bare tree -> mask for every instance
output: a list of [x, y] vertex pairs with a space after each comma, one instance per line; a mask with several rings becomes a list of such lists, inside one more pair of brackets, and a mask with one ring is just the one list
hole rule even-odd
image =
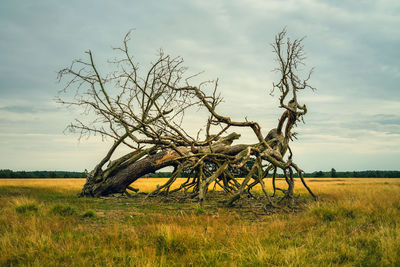
[[[98, 134], [114, 141], [108, 152], [89, 174], [80, 196], [103, 196], [115, 193], [128, 193], [127, 189], [138, 191], [130, 185], [145, 175], [156, 171], [167, 166], [173, 167], [172, 177], [165, 183], [147, 196], [166, 195], [181, 191], [188, 197], [202, 201], [206, 198], [209, 186], [213, 183], [218, 184], [229, 196], [227, 204], [231, 205], [245, 194], [252, 196], [251, 191], [254, 186], [260, 184], [268, 205], [276, 205], [274, 198], [277, 190], [283, 191], [285, 198], [293, 199], [294, 181], [293, 176], [296, 172], [309, 193], [315, 198], [313, 193], [304, 181], [303, 172], [292, 160], [292, 153], [289, 143], [295, 135], [293, 129], [307, 112], [306, 105], [299, 104], [297, 92], [309, 88], [314, 89], [308, 83], [311, 73], [304, 79], [300, 78], [298, 71], [305, 58], [301, 38], [291, 41], [284, 30], [276, 36], [272, 45], [278, 64], [275, 70], [280, 75], [280, 79], [273, 87], [273, 91], [279, 94], [280, 106], [283, 110], [278, 125], [264, 136], [258, 123], [250, 121], [234, 121], [229, 117], [218, 112], [217, 108], [222, 99], [217, 91], [218, 81], [205, 81], [195, 86], [190, 84], [197, 75], [187, 76], [182, 58], [169, 56], [160, 51], [158, 57], [146, 72], [142, 71], [129, 50], [130, 32], [125, 36], [122, 47], [116, 49], [120, 54], [119, 58], [110, 62], [115, 71], [106, 76], [102, 75], [96, 65], [91, 50], [87, 51], [87, 60], [74, 60], [72, 65], [59, 71], [59, 80], [66, 78], [66, 87], [61, 91], [57, 101], [65, 105], [77, 107], [85, 112], [82, 120], [77, 119], [67, 127], [83, 136]], [[202, 137], [189, 134], [182, 125], [183, 115], [194, 107], [205, 110], [208, 114]], [[238, 127], [250, 128], [258, 141], [254, 144], [232, 144], [241, 136], [235, 132], [227, 133]], [[287, 185], [286, 189], [275, 187], [275, 179], [278, 168], [283, 171]], [[170, 189], [183, 169], [189, 172], [187, 180], [174, 189]], [[130, 152], [116, 159], [112, 156], [117, 149], [124, 146], [128, 147]], [[267, 190], [264, 180], [271, 171], [273, 175], [271, 196]], [[238, 179], [234, 173], [238, 170], [244, 171], [247, 175], [242, 179]], [[252, 159], [252, 165], [247, 163]]]

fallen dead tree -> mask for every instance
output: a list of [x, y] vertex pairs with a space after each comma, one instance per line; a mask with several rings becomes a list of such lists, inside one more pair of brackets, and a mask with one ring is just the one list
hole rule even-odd
[[[295, 135], [293, 129], [307, 112], [306, 106], [299, 103], [297, 93], [305, 88], [314, 89], [308, 83], [311, 73], [303, 80], [296, 72], [305, 59], [301, 38], [291, 41], [284, 30], [276, 36], [272, 47], [279, 65], [276, 70], [280, 75], [280, 79], [273, 87], [273, 91], [279, 94], [280, 107], [283, 111], [277, 126], [264, 135], [259, 124], [251, 121], [235, 121], [216, 110], [222, 99], [217, 92], [218, 80], [203, 82], [196, 86], [190, 84], [195, 76], [186, 76], [182, 58], [178, 57], [174, 58], [160, 51], [158, 58], [145, 73], [141, 70], [130, 53], [128, 45], [130, 33], [125, 36], [122, 47], [116, 49], [123, 56], [112, 61], [115, 71], [106, 76], [101, 75], [96, 65], [91, 51], [87, 51], [88, 60], [75, 60], [71, 66], [60, 71], [59, 78], [68, 80], [66, 86], [60, 93], [58, 102], [69, 106], [81, 108], [85, 111], [83, 120], [77, 120], [67, 127], [72, 131], [78, 131], [81, 136], [97, 134], [115, 141], [104, 157], [88, 175], [80, 196], [99, 197], [117, 193], [128, 194], [127, 189], [137, 191], [132, 185], [137, 179], [168, 166], [173, 167], [173, 173], [167, 182], [147, 195], [151, 197], [172, 194], [181, 191], [189, 198], [202, 202], [206, 199], [210, 184], [217, 183], [228, 195], [227, 204], [232, 205], [244, 195], [252, 196], [251, 191], [256, 185], [260, 185], [268, 205], [276, 206], [274, 198], [277, 190], [282, 191], [284, 198], [293, 199], [295, 185], [293, 175], [297, 173], [301, 181], [312, 197], [316, 197], [303, 179], [303, 172], [292, 160], [290, 142]], [[181, 125], [185, 112], [194, 107], [205, 110], [208, 114], [202, 136], [191, 136]], [[241, 135], [231, 131], [237, 128], [250, 128], [258, 141], [253, 144], [233, 144]], [[278, 188], [274, 185], [278, 168], [283, 171], [288, 188]], [[184, 170], [189, 172], [187, 180], [176, 188], [171, 189], [178, 176]], [[123, 146], [128, 147], [130, 152], [119, 158], [112, 157], [116, 150]], [[273, 174], [272, 189], [268, 190], [265, 181], [269, 173]], [[238, 169], [248, 174], [242, 179], [238, 179], [234, 174]], [[250, 167], [246, 164], [251, 158], [254, 163]]]

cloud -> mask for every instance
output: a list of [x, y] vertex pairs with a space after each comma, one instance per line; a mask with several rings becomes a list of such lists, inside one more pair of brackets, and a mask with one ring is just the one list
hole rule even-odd
[[[391, 157], [397, 152], [390, 152], [393, 146], [398, 146], [400, 98], [400, 71], [398, 66], [400, 35], [400, 1], [379, 1], [365, 0], [360, 2], [303, 0], [193, 1], [112, 1], [85, 2], [74, 0], [61, 3], [48, 0], [38, 2], [5, 0], [0, 10], [1, 34], [0, 53], [3, 62], [0, 68], [0, 131], [7, 135], [0, 136], [3, 150], [14, 157], [14, 163], [18, 160], [18, 151], [11, 153], [21, 140], [11, 135], [27, 134], [25, 138], [38, 143], [29, 150], [30, 158], [48, 157], [58, 158], [61, 167], [63, 152], [72, 157], [66, 164], [72, 169], [91, 160], [80, 155], [102, 153], [94, 146], [83, 146], [74, 154], [66, 147], [77, 141], [75, 136], [66, 136], [61, 139], [46, 137], [46, 133], [58, 135], [72, 119], [79, 114], [59, 109], [52, 100], [62, 86], [56, 83], [56, 71], [70, 64], [72, 59], [84, 57], [84, 51], [91, 48], [102, 74], [111, 69], [105, 63], [116, 54], [110, 47], [119, 46], [125, 33], [135, 27], [130, 48], [143, 70], [155, 59], [157, 49], [162, 47], [167, 53], [184, 58], [190, 73], [205, 72], [200, 78], [206, 80], [220, 78], [220, 91], [226, 101], [221, 104], [219, 111], [237, 120], [247, 119], [259, 121], [265, 132], [274, 127], [281, 112], [276, 99], [268, 95], [276, 76], [271, 70], [275, 67], [270, 45], [274, 35], [286, 26], [290, 37], [297, 38], [308, 35], [304, 42], [308, 58], [305, 68], [316, 67], [310, 83], [319, 90], [300, 93], [300, 101], [307, 104], [309, 112], [305, 118], [307, 125], [299, 124], [300, 140], [293, 145], [299, 149], [300, 162], [313, 170], [330, 164], [324, 162], [343, 158], [337, 166], [343, 169], [373, 164], [373, 151], [378, 166], [397, 168]], [[188, 117], [190, 130], [194, 132], [203, 121], [200, 113]], [[242, 132], [244, 142], [253, 142], [252, 132]], [[19, 163], [22, 169], [27, 164], [25, 159]], [[41, 137], [28, 134], [44, 134]], [[23, 149], [19, 153], [28, 153]]]
[[44, 107], [32, 106], [24, 105], [20, 105], [18, 106], [6, 106], [0, 107], [0, 111], [2, 111], [14, 113], [34, 113], [49, 112], [53, 112], [57, 111], [57, 109], [52, 107]]

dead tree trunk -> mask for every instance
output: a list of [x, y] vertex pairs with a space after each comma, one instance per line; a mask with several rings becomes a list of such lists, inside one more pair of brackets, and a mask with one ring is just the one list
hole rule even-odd
[[93, 176], [93, 172], [90, 173], [80, 195], [81, 196], [93, 196], [95, 197], [104, 196], [115, 193], [125, 193], [129, 186], [138, 179], [150, 173], [152, 173], [164, 167], [174, 165], [174, 163], [168, 160], [162, 160], [171, 151], [162, 151], [131, 163], [129, 165], [123, 166], [112, 172], [106, 177], [103, 172], [98, 174], [97, 176]]
[[[292, 130], [307, 112], [306, 106], [299, 104], [297, 95], [300, 90], [311, 88], [308, 84], [311, 72], [305, 80], [296, 75], [297, 66], [303, 64], [304, 56], [301, 39], [284, 41], [286, 33], [284, 30], [275, 37], [275, 41], [272, 45], [279, 64], [276, 70], [280, 75], [279, 82], [272, 87], [280, 94], [280, 106], [283, 112], [276, 128], [271, 130], [264, 136], [258, 123], [250, 121], [233, 121], [230, 117], [219, 114], [216, 109], [222, 98], [217, 94], [218, 80], [214, 82], [204, 82], [197, 86], [192, 86], [189, 82], [194, 76], [185, 77], [185, 69], [182, 58], [172, 58], [161, 51], [157, 60], [145, 74], [141, 76], [137, 63], [135, 63], [128, 50], [129, 32], [125, 37], [122, 48], [115, 49], [122, 53], [122, 58], [113, 61], [116, 71], [106, 76], [102, 76], [95, 65], [92, 53], [88, 51], [88, 61], [76, 60], [71, 66], [60, 71], [59, 77], [71, 76], [58, 101], [63, 104], [83, 108], [88, 115], [83, 121], [77, 120], [68, 127], [72, 131], [79, 131], [81, 135], [99, 134], [104, 137], [113, 139], [114, 143], [105, 156], [89, 174], [80, 196], [104, 196], [115, 193], [127, 193], [127, 189], [136, 190], [130, 186], [138, 179], [165, 167], [170, 166], [174, 168], [172, 176], [166, 183], [148, 195], [155, 196], [183, 191], [193, 198], [204, 201], [211, 183], [218, 184], [226, 192], [231, 194], [226, 203], [233, 205], [244, 193], [252, 197], [251, 191], [253, 187], [259, 184], [266, 199], [266, 204], [274, 206], [273, 196], [277, 190], [283, 191], [283, 198], [293, 199], [294, 191], [293, 173], [298, 174], [303, 184], [315, 199], [315, 196], [306, 184], [302, 175], [303, 171], [294, 163], [289, 143], [295, 135]], [[207, 119], [203, 138], [190, 136], [182, 127], [183, 115], [194, 107], [205, 109], [209, 114]], [[241, 136], [229, 130], [238, 127], [250, 128], [253, 132], [257, 142], [251, 145], [231, 145]], [[189, 170], [190, 174], [187, 181], [174, 190], [170, 190], [181, 170]], [[276, 169], [281, 169], [285, 175], [288, 188], [282, 189], [275, 186]], [[113, 160], [114, 152], [122, 146], [127, 146], [132, 152]], [[270, 196], [264, 181], [271, 170], [273, 170], [272, 188], [274, 194]], [[237, 173], [246, 173], [245, 179], [238, 179]], [[77, 88], [70, 95], [70, 87]], [[211, 93], [206, 91], [212, 86]]]
[[[237, 145], [235, 146], [225, 145], [220, 142], [217, 142], [210, 147], [200, 147], [193, 150], [186, 147], [178, 147], [175, 149], [170, 149], [157, 151], [153, 148], [137, 153], [131, 153], [126, 155], [115, 161], [110, 163], [108, 168], [104, 170], [93, 170], [88, 176], [85, 184], [79, 196], [104, 196], [115, 193], [125, 193], [128, 188], [133, 182], [149, 173], [153, 173], [162, 168], [169, 166], [173, 167], [184, 166], [189, 167], [197, 163], [200, 155], [204, 159], [212, 150], [217, 157], [224, 157], [228, 156], [233, 157], [245, 149], [249, 145]], [[233, 132], [222, 140], [232, 140], [239, 136]], [[217, 179], [221, 173], [219, 173]]]

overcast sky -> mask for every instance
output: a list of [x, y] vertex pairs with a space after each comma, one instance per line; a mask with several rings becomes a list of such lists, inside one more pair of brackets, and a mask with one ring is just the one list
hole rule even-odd
[[[0, 169], [27, 170], [71, 170], [80, 171], [93, 168], [95, 164], [105, 153], [109, 144], [96, 139], [78, 141], [75, 135], [63, 133], [64, 128], [76, 116], [53, 101], [61, 87], [56, 81], [56, 71], [69, 65], [73, 59], [85, 57], [84, 51], [91, 49], [98, 64], [105, 64], [107, 59], [115, 56], [111, 48], [119, 46], [125, 33], [134, 28], [131, 48], [137, 60], [144, 66], [156, 58], [157, 49], [162, 48], [169, 54], [183, 57], [191, 72], [204, 71], [203, 80], [220, 78], [220, 92], [226, 98], [219, 111], [239, 120], [247, 119], [260, 122], [265, 133], [275, 127], [280, 112], [277, 101], [268, 94], [276, 77], [271, 71], [275, 64], [270, 44], [275, 36], [285, 25], [291, 38], [308, 37], [304, 40], [307, 68], [316, 67], [310, 82], [318, 91], [301, 93], [300, 101], [307, 104], [309, 112], [305, 118], [306, 124], [298, 124], [299, 139], [293, 145], [294, 159], [305, 171], [328, 170], [333, 167], [337, 170], [373, 170], [400, 169], [400, 0], [331, 1], [301, 0], [295, 1], [243, 0], [139, 1], [115, 0], [111, 1], [1, 0], [0, 7]], [[252, 136], [244, 134], [243, 142], [251, 142]]]

